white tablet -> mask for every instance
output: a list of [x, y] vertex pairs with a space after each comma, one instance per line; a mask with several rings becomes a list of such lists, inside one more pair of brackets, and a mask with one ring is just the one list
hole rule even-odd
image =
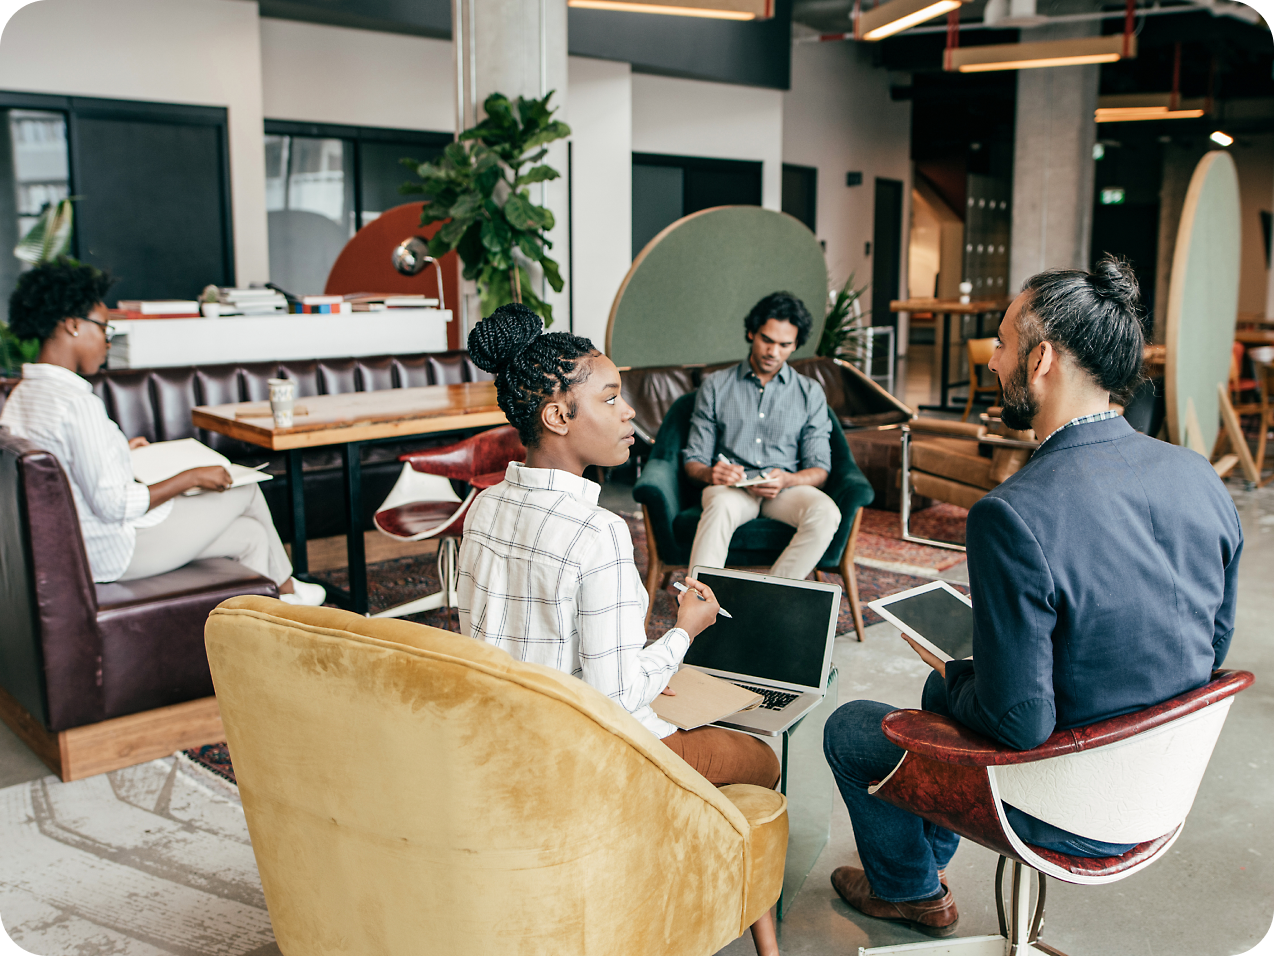
[[867, 603], [870, 608], [945, 661], [965, 659], [972, 656], [973, 621], [971, 600], [942, 580], [904, 591]]

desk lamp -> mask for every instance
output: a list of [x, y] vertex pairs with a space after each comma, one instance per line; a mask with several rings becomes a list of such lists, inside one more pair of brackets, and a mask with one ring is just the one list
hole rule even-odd
[[421, 237], [409, 237], [397, 245], [392, 252], [391, 259], [394, 268], [403, 276], [416, 276], [432, 263], [437, 274], [438, 290], [438, 310], [445, 310], [443, 279], [439, 262], [427, 254], [427, 244]]

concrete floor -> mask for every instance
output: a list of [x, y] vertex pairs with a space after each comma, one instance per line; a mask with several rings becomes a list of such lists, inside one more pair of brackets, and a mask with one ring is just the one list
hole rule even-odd
[[[1233, 494], [1242, 519], [1246, 542], [1240, 573], [1237, 633], [1226, 665], [1256, 672], [1258, 683], [1237, 698], [1184, 831], [1170, 855], [1136, 876], [1105, 887], [1078, 887], [1050, 881], [1044, 941], [1072, 956], [1154, 956], [1158, 954], [1235, 954], [1249, 951], [1269, 932], [1274, 908], [1274, 828], [1269, 805], [1274, 797], [1274, 587], [1274, 486], [1252, 492], [1232, 481]], [[829, 874], [836, 866], [857, 861], [848, 815], [837, 797], [830, 840], [780, 928], [780, 946], [787, 955], [856, 953], [858, 947], [917, 942], [924, 938], [903, 927], [863, 917], [842, 904], [830, 887]], [[865, 644], [839, 638], [834, 656], [840, 671], [840, 701], [869, 697], [901, 706], [916, 706], [926, 671], [890, 625], [869, 627]], [[966, 840], [949, 868], [949, 881], [961, 910], [960, 936], [996, 932], [993, 885], [996, 857]], [[7, 729], [0, 725], [0, 788], [42, 778], [48, 771]], [[602, 503], [619, 510], [636, 511], [627, 487], [613, 482], [606, 487]], [[84, 939], [65, 950], [83, 956], [111, 952]], [[733, 956], [754, 952], [747, 936], [722, 951]], [[959, 565], [949, 577], [958, 581], [965, 566]]]

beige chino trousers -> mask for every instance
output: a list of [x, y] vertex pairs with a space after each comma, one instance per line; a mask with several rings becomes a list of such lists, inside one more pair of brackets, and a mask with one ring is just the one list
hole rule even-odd
[[769, 572], [775, 576], [803, 580], [814, 570], [838, 529], [841, 517], [838, 507], [822, 490], [809, 485], [797, 485], [784, 488], [775, 498], [767, 499], [727, 485], [710, 485], [702, 493], [703, 512], [692, 547], [689, 566], [724, 567], [732, 535], [742, 525], [760, 515], [796, 527], [796, 533]]
[[178, 495], [173, 501], [174, 506], [169, 516], [157, 525], [137, 529], [135, 549], [130, 564], [119, 580], [124, 581], [166, 573], [198, 559], [216, 557], [230, 558], [281, 586], [291, 576], [292, 568], [259, 486], [254, 484], [217, 492], [208, 492], [195, 496]]

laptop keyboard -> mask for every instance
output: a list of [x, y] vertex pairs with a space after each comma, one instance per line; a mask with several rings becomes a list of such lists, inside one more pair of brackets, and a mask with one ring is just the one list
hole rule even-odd
[[773, 710], [781, 710], [800, 696], [800, 694], [739, 683], [739, 686], [754, 692], [762, 696], [763, 700], [760, 707]]

